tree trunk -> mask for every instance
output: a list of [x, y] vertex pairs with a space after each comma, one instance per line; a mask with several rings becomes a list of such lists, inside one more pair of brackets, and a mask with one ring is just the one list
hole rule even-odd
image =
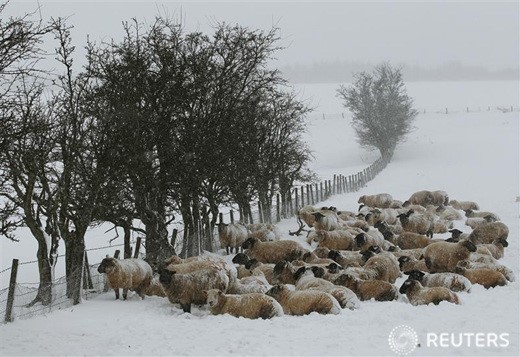
[[77, 230], [69, 232], [63, 235], [66, 250], [65, 257], [67, 288], [67, 296], [73, 299], [73, 304], [78, 304], [80, 301], [80, 294], [82, 275], [84, 264], [84, 249], [85, 251], [84, 235], [86, 231], [86, 228], [81, 228]]

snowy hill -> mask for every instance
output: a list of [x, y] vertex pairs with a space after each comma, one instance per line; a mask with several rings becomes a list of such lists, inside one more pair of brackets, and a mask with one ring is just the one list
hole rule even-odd
[[[410, 355], [422, 356], [447, 355], [519, 355], [520, 317], [520, 286], [518, 281], [503, 287], [486, 290], [480, 286], [473, 286], [470, 293], [460, 293], [462, 306], [442, 303], [438, 306], [413, 306], [404, 301], [384, 302], [363, 302], [357, 311], [345, 311], [336, 316], [312, 314], [304, 317], [285, 316], [267, 321], [239, 319], [228, 316], [211, 316], [205, 308], [192, 308], [193, 314], [186, 314], [163, 298], [147, 297], [143, 302], [135, 295], [127, 301], [114, 301], [113, 292], [101, 295], [72, 308], [0, 326], [0, 355], [396, 355], [389, 347], [388, 338], [391, 330], [399, 325], [407, 325], [415, 330], [420, 345]], [[500, 262], [510, 268], [519, 277], [520, 249], [519, 212], [517, 199], [519, 192], [519, 112], [503, 113], [497, 110], [465, 113], [465, 104], [461, 103], [459, 112], [446, 115], [430, 112], [419, 115], [415, 123], [416, 129], [405, 143], [397, 148], [394, 158], [385, 170], [359, 192], [335, 196], [322, 204], [340, 209], [357, 210], [357, 198], [362, 194], [391, 193], [395, 199], [406, 200], [415, 190], [446, 190], [452, 199], [473, 200], [479, 203], [482, 209], [497, 213], [510, 230], [505, 256]], [[369, 164], [377, 155], [359, 150], [346, 119], [340, 118], [322, 119], [318, 117], [310, 121], [309, 138], [316, 157], [313, 167], [323, 178], [330, 178], [331, 174], [350, 174]], [[450, 91], [422, 90], [418, 103], [426, 103], [431, 95], [431, 107], [441, 106], [435, 93], [450, 99], [452, 104], [458, 88], [443, 84]], [[447, 334], [449, 347], [437, 347], [427, 342], [428, 334]], [[279, 229], [285, 234], [296, 227], [296, 219], [279, 222]], [[502, 90], [504, 104], [518, 104], [510, 92]], [[329, 104], [323, 111], [339, 113], [342, 109]], [[489, 339], [502, 334], [508, 343], [494, 342]], [[462, 221], [456, 221], [456, 227], [464, 231], [469, 231]], [[319, 92], [328, 94], [322, 102], [332, 101], [328, 92], [319, 88]], [[405, 278], [400, 278], [395, 284], [399, 287]]]

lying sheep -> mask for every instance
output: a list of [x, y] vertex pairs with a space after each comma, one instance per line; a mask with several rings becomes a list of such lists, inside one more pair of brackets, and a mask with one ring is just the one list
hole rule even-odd
[[382, 221], [384, 222], [376, 222], [375, 226], [373, 227], [377, 229], [384, 235], [388, 232], [392, 233], [393, 235], [397, 235], [402, 233], [403, 231], [402, 224], [401, 226], [400, 221], [397, 221], [396, 224], [387, 224], [389, 223]]
[[453, 228], [453, 222], [451, 221], [446, 220], [442, 219], [439, 219], [434, 221], [433, 225], [433, 229], [432, 233], [437, 234], [447, 233], [449, 230]]
[[504, 275], [497, 271], [492, 269], [483, 268], [473, 269], [468, 269], [457, 266], [455, 269], [455, 273], [465, 276], [472, 284], [478, 284], [483, 286], [487, 289], [491, 288], [489, 287], [503, 286], [507, 284], [507, 280]]
[[334, 282], [334, 284], [344, 286], [354, 292], [359, 299], [363, 301], [374, 299], [378, 301], [392, 301], [398, 298], [397, 288], [393, 285], [386, 281], [376, 280], [361, 280], [349, 274], [341, 274]]
[[325, 292], [331, 294], [338, 302], [341, 308], [356, 309], [359, 305], [359, 301], [355, 294], [349, 289], [343, 286], [338, 286], [329, 281], [315, 276], [313, 272], [320, 269], [316, 267], [311, 268], [301, 267], [295, 272], [294, 277], [296, 290], [316, 290]]
[[229, 285], [229, 279], [223, 269], [214, 269], [200, 270], [184, 274], [178, 274], [174, 271], [162, 268], [159, 272], [160, 275], [159, 280], [162, 285], [169, 300], [172, 304], [179, 303], [184, 312], [191, 312], [191, 303], [201, 305], [206, 303], [206, 297], [204, 290], [218, 289], [226, 292]]
[[367, 206], [373, 207], [376, 208], [389, 208], [393, 201], [393, 199], [391, 195], [386, 193], [381, 193], [383, 194], [369, 195], [365, 195], [361, 196], [358, 200], [358, 203], [361, 203]]
[[259, 231], [265, 232], [264, 233], [264, 235], [268, 236], [274, 239], [268, 239], [271, 240], [280, 240], [281, 236], [281, 234], [277, 226], [273, 224], [269, 223], [255, 223], [253, 224], [245, 224], [246, 229], [251, 232], [253, 233]]
[[324, 212], [326, 211], [319, 211], [311, 214], [315, 217], [314, 225], [313, 225], [316, 230], [320, 230], [329, 231], [343, 228], [344, 226], [340, 221], [336, 213], [332, 211]]
[[412, 232], [403, 232], [395, 238], [394, 243], [402, 249], [410, 249], [423, 248], [434, 242], [434, 241], [424, 235]]
[[246, 240], [248, 236], [248, 232], [245, 226], [238, 224], [230, 224], [218, 223], [218, 229], [219, 237], [221, 248], [226, 248], [226, 254], [229, 254], [233, 252], [234, 247], [237, 254], [242, 243]]
[[416, 248], [412, 249], [406, 249], [399, 251], [395, 251], [391, 253], [397, 258], [397, 259], [403, 256], [413, 257], [414, 258], [418, 260], [421, 260], [423, 255], [423, 248]]
[[408, 202], [413, 205], [418, 205], [426, 207], [434, 202], [434, 198], [433, 193], [427, 190], [423, 190], [413, 193], [410, 197], [403, 205], [404, 207], [406, 206], [406, 202]]
[[399, 268], [399, 262], [392, 253], [387, 252], [383, 252], [376, 254], [371, 251], [363, 251], [363, 257], [366, 261], [362, 268], [348, 268], [347, 271], [352, 270], [361, 269], [359, 275], [353, 275], [365, 280], [381, 280], [393, 283], [401, 276], [401, 272]]
[[291, 262], [285, 261], [279, 261], [275, 266], [273, 272], [273, 284], [295, 284], [294, 274], [298, 268], [294, 266]]
[[436, 208], [435, 213], [442, 219], [452, 221], [456, 220], [460, 220], [463, 218], [460, 212], [456, 209], [452, 207], [443, 205], [441, 205]]
[[384, 237], [377, 229], [372, 229], [367, 232], [358, 234], [355, 238], [357, 249], [362, 251], [366, 250], [372, 246], [377, 246], [386, 251], [391, 251], [395, 250], [395, 246], [391, 242], [387, 241]]
[[449, 200], [449, 205], [456, 209], [465, 211], [470, 209], [473, 210], [479, 210], [479, 206], [476, 202], [470, 201], [463, 201], [451, 200], [450, 202]]
[[246, 254], [252, 259], [253, 258], [262, 263], [276, 263], [283, 260], [291, 261], [293, 260], [300, 259], [308, 250], [304, 249], [300, 244], [294, 241], [286, 240], [270, 242], [262, 242], [255, 238], [248, 238], [242, 245], [242, 249], [247, 250]]
[[160, 265], [159, 270], [163, 267], [169, 270], [178, 272], [176, 274], [183, 274], [192, 272], [200, 270], [213, 269], [223, 270], [231, 281], [234, 281], [237, 277], [237, 270], [234, 265], [227, 263], [221, 256], [214, 254], [210, 254], [212, 255], [199, 256], [197, 260], [192, 260], [188, 259], [185, 263], [176, 264], [171, 262], [168, 266]]
[[327, 258], [320, 258], [313, 252], [308, 252], [304, 254], [302, 258], [305, 263], [312, 264], [323, 264], [327, 265], [331, 263], [335, 263], [334, 260]]
[[416, 258], [408, 256], [402, 256], [398, 258], [400, 269], [403, 273], [404, 272], [415, 270], [424, 271], [428, 271], [426, 264], [424, 259], [418, 260]]
[[339, 250], [354, 250], [356, 247], [356, 242], [353, 235], [348, 231], [344, 230], [325, 231], [321, 230], [316, 232], [316, 236], [314, 239], [318, 244], [319, 247], [326, 247], [330, 249]]
[[485, 211], [474, 211], [470, 209], [469, 210], [465, 210], [465, 213], [466, 217], [470, 218], [479, 217], [484, 218], [489, 217], [493, 220], [496, 221], [500, 221], [500, 220], [499, 216], [494, 213]]
[[328, 257], [338, 264], [343, 268], [352, 267], [359, 267], [365, 264], [363, 257], [358, 251], [342, 251], [332, 250], [328, 253]]
[[465, 225], [470, 227], [473, 229], [475, 229], [480, 226], [484, 225], [488, 223], [494, 222], [496, 221], [492, 216], [488, 215], [489, 216], [481, 217], [471, 217], [466, 219], [465, 224]]
[[264, 293], [269, 290], [271, 286], [267, 280], [264, 275], [260, 270], [254, 269], [251, 276], [244, 277], [238, 280], [231, 282], [230, 283], [226, 293], [233, 294], [237, 294], [239, 295], [253, 293]]
[[250, 231], [249, 232], [247, 238], [256, 238], [263, 242], [268, 241], [273, 241], [277, 240], [274, 232], [270, 230], [266, 229], [260, 229], [262, 230]]
[[452, 242], [457, 242], [461, 240], [465, 240], [469, 239], [469, 233], [464, 233], [461, 231], [457, 229], [452, 229], [448, 231], [448, 232], [452, 234], [450, 240]]
[[278, 301], [282, 307], [285, 314], [292, 315], [306, 315], [312, 312], [317, 312], [321, 314], [341, 314], [341, 307], [335, 298], [330, 294], [320, 291], [313, 290], [297, 291], [290, 291], [286, 285], [276, 285], [265, 294], [272, 297]]
[[446, 272], [452, 272], [459, 261], [468, 259], [471, 253], [476, 251], [476, 247], [470, 240], [465, 240], [457, 243], [443, 242], [436, 242], [431, 244], [424, 248], [423, 254], [428, 270], [433, 273]]
[[447, 193], [447, 192], [440, 190], [436, 190], [431, 192], [432, 196], [433, 196], [433, 200], [432, 204], [436, 206], [444, 205], [448, 205], [449, 201], [449, 197]]
[[122, 260], [119, 260], [108, 256], [107, 258], [103, 259], [98, 268], [98, 272], [106, 274], [107, 281], [110, 288], [114, 289], [116, 298], [119, 299], [119, 289], [123, 288], [123, 299], [126, 300], [128, 291], [129, 290], [135, 291], [140, 297], [144, 299], [146, 289], [148, 288], [153, 278], [153, 273], [152, 269], [148, 263], [141, 259], [130, 258]]
[[417, 270], [405, 271], [405, 273], [409, 279], [416, 280], [420, 282], [425, 287], [444, 287], [450, 289], [451, 291], [458, 292], [462, 291], [465, 292], [469, 292], [471, 288], [471, 282], [465, 277], [459, 274], [453, 273], [438, 273], [430, 274]]
[[257, 293], [253, 293], [241, 295], [226, 295], [220, 290], [212, 289], [207, 292], [207, 302], [213, 315], [229, 314], [235, 317], [242, 317], [252, 319], [260, 318], [265, 319], [283, 315], [283, 309], [279, 303], [273, 298], [263, 294]]
[[441, 301], [445, 301], [456, 304], [461, 304], [458, 295], [447, 288], [443, 287], [423, 287], [419, 281], [408, 279], [403, 284], [399, 290], [400, 293], [406, 295], [411, 304], [415, 306], [420, 305], [427, 305], [431, 303], [438, 305]]
[[500, 259], [503, 258], [504, 254], [504, 248], [508, 246], [508, 244], [507, 240], [503, 239], [495, 239], [492, 244], [485, 244], [477, 245], [477, 253], [486, 252], [487, 252], [496, 259]]
[[273, 284], [273, 272], [275, 265], [276, 264], [261, 263], [256, 260], [257, 259], [252, 259], [246, 263], [245, 267], [251, 271], [251, 275], [255, 275], [255, 272], [258, 271], [262, 273], [266, 279], [269, 284]]
[[507, 280], [513, 283], [516, 279], [515, 275], [512, 270], [507, 267], [503, 265], [497, 264], [484, 263], [476, 262], [468, 260], [464, 260], [459, 262], [457, 266], [470, 269], [478, 269], [483, 268], [495, 270], [499, 272], [504, 275]]
[[494, 240], [499, 239], [506, 240], [508, 236], [509, 232], [508, 228], [504, 223], [500, 222], [493, 222], [480, 226], [476, 228], [470, 233], [469, 238], [474, 244], [488, 244], [493, 242]]

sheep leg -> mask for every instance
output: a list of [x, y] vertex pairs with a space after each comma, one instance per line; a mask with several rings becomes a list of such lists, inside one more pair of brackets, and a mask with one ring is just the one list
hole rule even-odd
[[183, 311], [184, 312], [191, 313], [191, 303], [184, 303], [186, 304], [181, 303], [180, 305]]
[[119, 300], [119, 289], [114, 289], [116, 300]]
[[231, 254], [229, 252], [229, 246], [226, 246], [226, 255], [227, 255]]
[[125, 300], [127, 299], [128, 289], [123, 289], [123, 299]]

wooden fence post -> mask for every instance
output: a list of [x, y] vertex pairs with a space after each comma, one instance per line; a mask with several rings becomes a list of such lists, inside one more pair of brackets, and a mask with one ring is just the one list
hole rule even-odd
[[316, 203], [319, 202], [320, 202], [319, 195], [319, 187], [317, 182], [315, 185], [315, 186]]
[[18, 259], [13, 259], [12, 263], [10, 280], [7, 300], [6, 311], [4, 321], [7, 322], [11, 322], [14, 320], [12, 314], [12, 310], [14, 303], [14, 298], [16, 285], [17, 273], [19, 261]]
[[294, 189], [295, 197], [295, 204], [294, 211], [296, 215], [299, 208], [299, 201], [298, 192], [298, 188], [296, 188]]
[[307, 204], [311, 205], [312, 204], [314, 203], [312, 202], [311, 201], [311, 196], [309, 186], [311, 185], [307, 184], [306, 187]]
[[114, 254], [114, 258], [117, 259], [118, 259], [120, 254], [120, 250], [116, 250]]
[[276, 222], [280, 222], [281, 220], [281, 208], [280, 210], [281, 199], [280, 194], [277, 194], [276, 199], [277, 200], [276, 207]]
[[93, 289], [93, 284], [91, 275], [90, 271], [90, 267], [88, 259], [87, 251], [85, 251], [85, 275], [86, 279], [84, 279], [83, 289]]
[[174, 248], [176, 240], [177, 238], [178, 230], [176, 227], [174, 230], [173, 228], [172, 237], [170, 243]]
[[332, 188], [332, 195], [336, 194], [337, 193], [336, 190], [337, 175], [335, 174], [333, 175]]
[[304, 192], [304, 188], [305, 187], [301, 186], [301, 205], [302, 207], [305, 206]]
[[141, 237], [138, 237], [137, 239], [134, 253], [133, 258], [138, 258], [141, 244]]
[[264, 219], [262, 210], [262, 206], [260, 201], [258, 201], [258, 205], [259, 219], [259, 223], [264, 223]]
[[323, 182], [324, 181], [320, 182], [320, 201], [324, 201], [324, 191]]
[[229, 211], [230, 217], [230, 223], [232, 223], [233, 225], [234, 221], [234, 211], [232, 210]]

